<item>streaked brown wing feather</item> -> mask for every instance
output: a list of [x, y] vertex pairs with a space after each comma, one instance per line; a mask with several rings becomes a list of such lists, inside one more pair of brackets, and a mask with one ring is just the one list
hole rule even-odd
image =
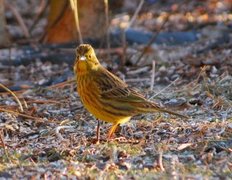
[[146, 101], [146, 100], [143, 95], [136, 91], [135, 89], [128, 87], [128, 85], [120, 79], [105, 69], [102, 69], [100, 77], [95, 81], [97, 84], [97, 86], [100, 90], [100, 94], [101, 98], [112, 99], [117, 99], [121, 101], [138, 102], [142, 102]]

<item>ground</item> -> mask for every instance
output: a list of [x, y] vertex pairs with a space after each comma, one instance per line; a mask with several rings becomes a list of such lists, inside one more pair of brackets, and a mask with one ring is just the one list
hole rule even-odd
[[[124, 55], [122, 45], [112, 49], [109, 62], [106, 57], [107, 48], [96, 48], [96, 52], [102, 64], [118, 76], [126, 81], [130, 86], [135, 87], [148, 98], [173, 110], [189, 116], [188, 120], [160, 113], [139, 115], [132, 118], [130, 122], [120, 126], [113, 140], [107, 140], [106, 135], [111, 125], [107, 123], [101, 123], [101, 140], [99, 144], [95, 143], [97, 120], [85, 110], [76, 91], [77, 82], [73, 79], [72, 64], [64, 62], [55, 63], [38, 59], [27, 64], [15, 65], [0, 64], [1, 74], [0, 72], [1, 82], [14, 91], [21, 103], [21, 107], [12, 94], [1, 89], [0, 96], [0, 178], [48, 178], [111, 179], [232, 179], [232, 172], [232, 52], [231, 25], [228, 20], [231, 16], [223, 5], [229, 1], [205, 1], [196, 1], [196, 3], [187, 3], [181, 8], [178, 4], [171, 6], [174, 12], [167, 22], [162, 32], [192, 31], [193, 25], [199, 37], [192, 42], [177, 44], [159, 44], [153, 43], [139, 60], [145, 44], [128, 44], [125, 64], [121, 63]], [[170, 4], [155, 3], [150, 6], [146, 4], [134, 24], [134, 29], [157, 31], [157, 27], [167, 11]], [[225, 17], [223, 23], [218, 23], [218, 18]], [[118, 25], [115, 17], [113, 26]], [[61, 82], [59, 77], [64, 77], [65, 81]], [[154, 12], [152, 8], [160, 10]], [[189, 14], [184, 12], [189, 10]]]

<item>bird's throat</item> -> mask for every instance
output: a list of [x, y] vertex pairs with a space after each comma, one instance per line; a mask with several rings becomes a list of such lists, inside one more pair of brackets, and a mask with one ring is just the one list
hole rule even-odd
[[77, 73], [77, 75], [83, 75], [93, 72], [91, 71], [96, 71], [98, 69], [99, 65], [93, 65], [91, 62], [91, 64], [85, 61], [81, 61], [77, 62], [75, 69], [75, 70]]

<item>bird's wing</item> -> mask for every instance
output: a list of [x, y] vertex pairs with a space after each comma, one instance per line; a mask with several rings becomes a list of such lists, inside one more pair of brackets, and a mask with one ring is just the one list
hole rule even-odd
[[136, 91], [135, 89], [128, 87], [128, 85], [120, 79], [105, 69], [101, 71], [101, 74], [99, 78], [95, 81], [97, 84], [97, 86], [100, 90], [100, 95], [102, 98], [109, 99], [117, 99], [121, 101], [139, 102], [143, 102], [146, 101], [143, 95]]

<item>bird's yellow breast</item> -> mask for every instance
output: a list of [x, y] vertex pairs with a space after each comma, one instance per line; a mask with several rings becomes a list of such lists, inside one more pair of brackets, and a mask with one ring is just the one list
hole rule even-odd
[[94, 82], [93, 78], [94, 76], [92, 75], [87, 74], [80, 76], [77, 78], [78, 84], [78, 93], [85, 108], [92, 114], [97, 118], [104, 121], [112, 123], [123, 123], [129, 121], [131, 117], [129, 116], [123, 116], [115, 114], [112, 112], [111, 112], [110, 108], [106, 106], [101, 102], [99, 89]]

